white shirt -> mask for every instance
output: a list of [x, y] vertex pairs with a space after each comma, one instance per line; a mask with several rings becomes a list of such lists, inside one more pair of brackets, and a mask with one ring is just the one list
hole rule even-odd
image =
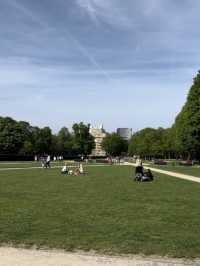
[[136, 162], [136, 166], [142, 166], [142, 160], [141, 159], [137, 159]]
[[65, 165], [64, 167], [63, 165], [62, 172], [66, 172], [67, 170], [67, 166]]

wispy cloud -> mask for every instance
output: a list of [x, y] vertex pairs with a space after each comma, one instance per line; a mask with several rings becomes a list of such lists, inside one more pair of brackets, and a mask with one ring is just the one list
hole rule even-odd
[[81, 0], [77, 0], [77, 4], [84, 10], [86, 11], [93, 21], [97, 24], [99, 24], [98, 14], [96, 8], [93, 3], [94, 3], [93, 1], [89, 0], [84, 0], [86, 1]]
[[68, 31], [67, 33], [70, 38], [72, 39], [76, 46], [82, 54], [88, 58], [91, 63], [99, 72], [100, 73], [109, 81], [113, 81], [112, 80], [108, 72], [101, 67], [101, 66], [94, 57], [89, 51], [90, 50], [88, 50]]
[[133, 25], [132, 21], [128, 15], [124, 13], [124, 10], [120, 8], [120, 6], [116, 4], [116, 1], [110, 0], [112, 1], [100, 0], [76, 0], [78, 5], [81, 9], [87, 13], [94, 23], [98, 24], [102, 24], [100, 23], [103, 22], [113, 26], [116, 26], [122, 28], [129, 28]]

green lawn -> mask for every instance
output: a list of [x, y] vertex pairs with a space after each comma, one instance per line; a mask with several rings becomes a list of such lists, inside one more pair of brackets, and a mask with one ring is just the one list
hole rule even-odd
[[161, 175], [157, 176], [155, 182], [149, 183], [137, 183], [131, 180], [133, 173], [133, 168], [128, 166], [87, 167], [88, 175], [77, 177], [60, 175], [59, 169], [42, 169], [7, 171], [0, 171], [0, 243], [5, 244], [24, 244], [28, 246], [34, 245], [71, 250], [79, 249], [84, 250], [94, 250], [104, 253], [139, 254], [137, 253], [165, 255], [180, 257], [200, 257], [200, 232], [199, 228], [200, 214], [199, 208], [200, 204], [200, 198], [199, 194], [200, 188], [199, 184]]

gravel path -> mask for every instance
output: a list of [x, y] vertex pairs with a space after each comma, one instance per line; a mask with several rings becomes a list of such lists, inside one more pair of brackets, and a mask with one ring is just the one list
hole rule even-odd
[[154, 257], [148, 258], [136, 256], [128, 257], [121, 257], [103, 256], [87, 253], [70, 253], [62, 251], [48, 251], [11, 248], [9, 247], [2, 247], [0, 250], [0, 266], [103, 266], [101, 265], [109, 266], [200, 266], [200, 260], [191, 261], [189, 260], [174, 259]]

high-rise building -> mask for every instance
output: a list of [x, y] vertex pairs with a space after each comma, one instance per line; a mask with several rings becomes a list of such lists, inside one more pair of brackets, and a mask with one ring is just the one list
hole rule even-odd
[[117, 130], [117, 134], [121, 136], [122, 138], [126, 140], [130, 140], [130, 139], [132, 135], [132, 129], [130, 128], [118, 128]]

